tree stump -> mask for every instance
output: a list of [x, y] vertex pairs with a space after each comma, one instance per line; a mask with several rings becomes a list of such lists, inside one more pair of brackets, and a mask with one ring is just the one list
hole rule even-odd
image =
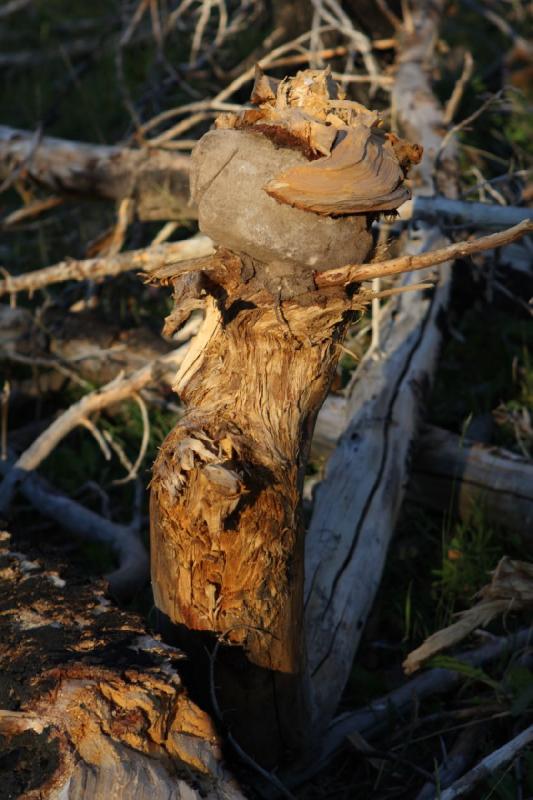
[[204, 308], [204, 322], [174, 385], [188, 411], [164, 442], [154, 466], [151, 499], [152, 578], [156, 607], [175, 628], [181, 646], [199, 655], [206, 642], [220, 636], [227, 647], [217, 648], [210, 691], [229, 729], [247, 753], [262, 764], [275, 765], [309, 744], [309, 698], [306, 693], [303, 629], [303, 567], [304, 533], [301, 501], [305, 469], [315, 419], [335, 371], [346, 326], [369, 299], [370, 291], [341, 286], [316, 290], [313, 273], [367, 259], [372, 247], [371, 223], [379, 210], [395, 208], [410, 195], [403, 182], [409, 160], [402, 156], [406, 144], [381, 130], [379, 115], [345, 99], [328, 73], [308, 70], [278, 83], [259, 73], [251, 97], [257, 108], [219, 117], [216, 129], [203, 136], [193, 153], [192, 196], [198, 208], [200, 229], [220, 245], [215, 255], [191, 263], [173, 280], [176, 306], [168, 325], [179, 325], [195, 307]]

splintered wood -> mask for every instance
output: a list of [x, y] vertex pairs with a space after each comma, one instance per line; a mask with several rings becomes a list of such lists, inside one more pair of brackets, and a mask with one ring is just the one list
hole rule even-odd
[[[259, 106], [240, 115], [224, 115], [195, 147], [191, 177], [192, 193], [198, 208], [200, 229], [219, 245], [214, 255], [151, 274], [174, 285], [176, 307], [167, 322], [167, 333], [181, 325], [193, 309], [203, 308], [205, 320], [178, 373], [174, 387], [189, 410], [163, 443], [154, 466], [151, 488], [151, 543], [154, 598], [163, 620], [174, 625], [173, 633], [199, 664], [215, 634], [233, 647], [217, 650], [215, 692], [225, 723], [250, 755], [263, 764], [279, 764], [288, 753], [300, 753], [309, 743], [303, 632], [303, 478], [315, 419], [334, 375], [346, 326], [372, 295], [368, 290], [348, 291], [343, 284], [316, 290], [314, 272], [366, 259], [373, 245], [369, 226], [377, 208], [393, 209], [410, 194], [402, 182], [411, 156], [415, 160], [419, 151], [380, 131], [378, 115], [344, 99], [327, 72], [306, 71], [277, 84], [259, 73], [252, 98]], [[315, 203], [274, 196], [271, 183], [294, 174], [303, 174], [312, 192], [324, 191], [315, 213]]]

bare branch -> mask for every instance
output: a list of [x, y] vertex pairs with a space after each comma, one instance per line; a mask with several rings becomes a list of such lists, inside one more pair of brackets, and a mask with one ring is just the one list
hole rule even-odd
[[499, 769], [511, 761], [533, 741], [533, 725], [531, 725], [504, 745], [491, 753], [461, 778], [440, 794], [440, 800], [453, 800], [470, 792], [476, 785], [490, 777]]
[[115, 276], [124, 272], [136, 270], [149, 272], [178, 261], [206, 255], [213, 251], [211, 240], [205, 236], [199, 235], [183, 241], [153, 245], [147, 248], [114, 255], [83, 260], [68, 259], [55, 265], [16, 276], [10, 276], [0, 281], [0, 297], [5, 294], [14, 294], [21, 291], [33, 292], [46, 286], [69, 280], [94, 280], [104, 277]]
[[419, 270], [430, 267], [462, 257], [469, 256], [475, 253], [493, 249], [506, 245], [533, 231], [533, 221], [525, 218], [521, 223], [504, 231], [488, 235], [475, 240], [456, 243], [440, 249], [417, 255], [407, 255], [385, 261], [358, 265], [349, 265], [344, 267], [315, 274], [315, 283], [318, 287], [322, 287], [354, 283], [397, 274]]
[[4, 513], [8, 509], [15, 491], [19, 483], [27, 478], [28, 473], [35, 470], [65, 436], [77, 426], [85, 423], [90, 415], [112, 404], [120, 402], [138, 392], [157, 377], [157, 370], [170, 364], [180, 366], [189, 345], [184, 345], [157, 360], [149, 363], [129, 376], [120, 375], [105, 386], [85, 396], [75, 403], [50, 425], [16, 461], [0, 488], [0, 508]]

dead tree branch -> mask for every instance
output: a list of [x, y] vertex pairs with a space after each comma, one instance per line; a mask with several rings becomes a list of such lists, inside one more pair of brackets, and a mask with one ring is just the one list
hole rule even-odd
[[156, 149], [136, 149], [89, 144], [43, 136], [35, 145], [35, 133], [0, 126], [0, 181], [6, 180], [21, 167], [21, 176], [55, 194], [80, 195], [118, 201], [128, 197], [134, 200], [137, 214], [141, 220], [182, 219], [194, 216], [194, 210], [189, 204], [189, 157]]
[[491, 753], [480, 761], [476, 766], [439, 795], [440, 800], [454, 800], [467, 794], [482, 781], [488, 779], [497, 771], [513, 760], [526, 748], [533, 742], [533, 725], [531, 725], [504, 745]]
[[317, 286], [322, 287], [359, 282], [424, 269], [480, 252], [504, 246], [533, 231], [533, 220], [524, 219], [520, 223], [507, 230], [485, 236], [475, 240], [455, 243], [445, 247], [416, 255], [407, 255], [385, 261], [358, 265], [348, 265], [339, 269], [331, 270], [316, 274], [315, 279]]
[[170, 364], [177, 367], [181, 364], [188, 349], [187, 344], [161, 357], [158, 361], [149, 363], [128, 377], [120, 375], [105, 386], [83, 397], [53, 422], [16, 461], [0, 487], [0, 512], [7, 513], [16, 489], [21, 482], [25, 481], [29, 473], [36, 469], [66, 435], [90, 416], [137, 393], [156, 378], [158, 370]]
[[82, 260], [69, 259], [54, 265], [16, 276], [8, 276], [0, 281], [0, 296], [24, 291], [33, 292], [46, 286], [69, 280], [97, 280], [104, 277], [112, 277], [127, 271], [136, 270], [150, 272], [179, 261], [206, 255], [212, 251], [212, 241], [206, 236], [199, 235], [183, 241], [153, 245], [147, 248], [114, 255]]

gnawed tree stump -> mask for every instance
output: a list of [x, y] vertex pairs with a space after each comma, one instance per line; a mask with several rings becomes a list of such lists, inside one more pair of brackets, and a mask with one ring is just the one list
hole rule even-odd
[[11, 549], [9, 534], [0, 531], [0, 796], [38, 800], [112, 799], [164, 800], [244, 800], [243, 794], [223, 766], [219, 741], [210, 718], [189, 699], [179, 676], [184, 654], [151, 637], [138, 616], [118, 610], [105, 598], [103, 584], [83, 583], [72, 573], [64, 575]]
[[410, 157], [399, 159], [397, 138], [381, 132], [378, 114], [343, 99], [327, 72], [307, 71], [278, 83], [258, 74], [252, 97], [258, 108], [218, 119], [217, 129], [202, 138], [193, 155], [192, 186], [201, 230], [222, 246], [215, 256], [189, 264], [191, 274], [174, 280], [176, 308], [168, 323], [176, 326], [200, 305], [205, 311], [204, 323], [177, 377], [175, 387], [189, 411], [164, 442], [154, 466], [151, 501], [152, 578], [156, 607], [177, 628], [185, 647], [200, 653], [208, 635], [221, 636], [234, 646], [219, 654], [215, 665], [218, 700], [224, 719], [242, 747], [260, 763], [274, 764], [303, 747], [309, 737], [308, 699], [305, 694], [305, 651], [303, 639], [303, 529], [301, 507], [304, 472], [316, 415], [327, 393], [341, 351], [338, 346], [355, 311], [367, 303], [371, 292], [336, 286], [316, 291], [312, 273], [367, 258], [372, 245], [370, 224], [379, 209], [393, 209], [410, 194], [402, 184], [406, 168], [421, 152], [401, 142]]

